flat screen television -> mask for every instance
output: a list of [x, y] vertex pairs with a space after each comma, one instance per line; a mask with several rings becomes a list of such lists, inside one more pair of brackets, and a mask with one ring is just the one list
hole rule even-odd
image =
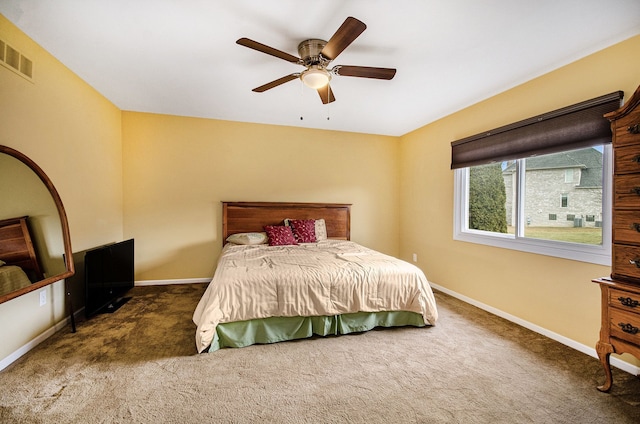
[[134, 285], [134, 238], [124, 241], [101, 246], [84, 251], [77, 254], [76, 263], [76, 269], [82, 269], [84, 273], [84, 282], [86, 291], [85, 302], [85, 315], [89, 317], [101, 313], [113, 312], [129, 300], [125, 295]]

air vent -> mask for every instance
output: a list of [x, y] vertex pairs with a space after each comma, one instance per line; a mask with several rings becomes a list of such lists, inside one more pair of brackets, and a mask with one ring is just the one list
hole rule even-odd
[[6, 48], [5, 62], [10, 66], [17, 70], [19, 69], [20, 55], [20, 53], [16, 50], [11, 47], [12, 46], [7, 45]]
[[10, 69], [29, 80], [32, 80], [33, 74], [33, 62], [18, 51], [6, 43], [2, 40], [0, 40], [0, 64], [4, 65], [8, 69]]
[[20, 67], [20, 72], [24, 75], [30, 78], [32, 78], [32, 61], [24, 56], [22, 55], [21, 54]]

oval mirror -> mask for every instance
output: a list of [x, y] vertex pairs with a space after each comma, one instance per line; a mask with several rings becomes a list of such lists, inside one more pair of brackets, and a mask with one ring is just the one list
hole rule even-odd
[[52, 182], [40, 167], [27, 156], [12, 148], [0, 145], [0, 304], [73, 275], [74, 269], [67, 217], [60, 197]]

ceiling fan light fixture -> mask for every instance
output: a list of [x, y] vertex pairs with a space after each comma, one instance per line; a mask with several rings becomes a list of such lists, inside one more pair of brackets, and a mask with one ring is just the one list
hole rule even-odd
[[330, 73], [325, 69], [317, 66], [310, 66], [307, 70], [303, 71], [300, 77], [304, 84], [313, 89], [317, 89], [327, 85], [330, 81], [331, 77]]

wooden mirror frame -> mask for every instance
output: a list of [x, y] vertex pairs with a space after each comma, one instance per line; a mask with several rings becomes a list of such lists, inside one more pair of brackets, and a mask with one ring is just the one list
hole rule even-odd
[[0, 304], [69, 277], [75, 274], [69, 231], [69, 227], [65, 210], [60, 197], [55, 187], [44, 171], [33, 161], [29, 157], [14, 149], [6, 146], [0, 145], [0, 152], [16, 158], [30, 168], [39, 178], [44, 184], [48, 190], [55, 204], [60, 219], [64, 248], [64, 260], [66, 271], [59, 274], [47, 277], [30, 285], [0, 296]]

